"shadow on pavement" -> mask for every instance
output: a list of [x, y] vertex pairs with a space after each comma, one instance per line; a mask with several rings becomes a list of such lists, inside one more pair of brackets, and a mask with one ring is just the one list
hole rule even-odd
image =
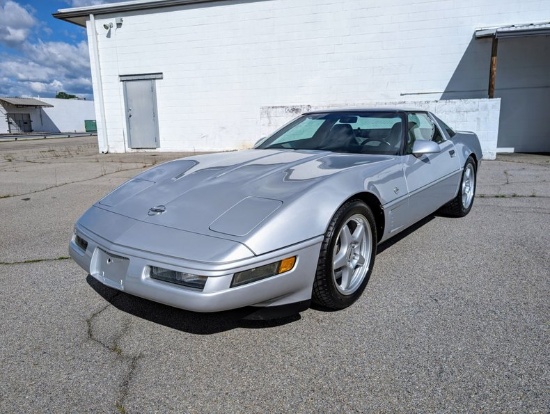
[[406, 237], [425, 225], [431, 221], [437, 216], [444, 216], [437, 212], [426, 217], [413, 225], [409, 227], [390, 239], [380, 244], [377, 249], [377, 255], [383, 252]]
[[247, 307], [229, 311], [210, 313], [197, 313], [172, 307], [127, 294], [108, 287], [102, 284], [89, 274], [86, 281], [97, 293], [119, 310], [140, 318], [177, 330], [199, 335], [209, 335], [226, 331], [237, 328], [260, 329], [280, 326], [302, 319], [298, 313], [290, 316], [271, 320], [245, 320], [257, 312], [257, 308]]

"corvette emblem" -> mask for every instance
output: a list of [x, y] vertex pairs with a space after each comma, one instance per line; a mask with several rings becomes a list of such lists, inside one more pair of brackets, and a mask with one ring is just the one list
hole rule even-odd
[[166, 211], [166, 207], [163, 205], [159, 205], [149, 209], [148, 214], [150, 216], [158, 215], [162, 214]]

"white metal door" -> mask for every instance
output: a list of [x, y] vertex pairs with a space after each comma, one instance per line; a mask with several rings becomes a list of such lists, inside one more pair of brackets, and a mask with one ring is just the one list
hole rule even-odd
[[158, 131], [158, 123], [156, 97], [155, 80], [140, 80], [124, 81], [124, 88], [126, 108], [126, 113], [128, 136], [128, 144], [130, 148], [155, 148], [159, 147]]

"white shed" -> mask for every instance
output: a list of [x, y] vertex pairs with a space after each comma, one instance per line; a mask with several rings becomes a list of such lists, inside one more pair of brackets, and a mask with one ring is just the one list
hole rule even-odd
[[540, 22], [540, 16], [550, 17], [550, 2], [523, 0], [520, 8], [515, 0], [438, 1], [406, 0], [139, 0], [96, 6], [59, 10], [54, 17], [87, 27], [100, 152], [123, 152], [147, 149], [157, 151], [228, 150], [247, 147], [303, 109], [342, 106], [359, 106], [403, 103], [407, 106], [429, 107], [458, 129], [470, 129], [480, 134], [487, 157], [493, 157], [498, 147], [505, 151], [550, 152], [550, 124], [546, 119], [550, 101], [550, 23]]
[[86, 122], [95, 122], [95, 114], [93, 101], [70, 99], [42, 98], [22, 98], [0, 97], [0, 134], [15, 134], [37, 132], [62, 133], [75, 132], [86, 132]]

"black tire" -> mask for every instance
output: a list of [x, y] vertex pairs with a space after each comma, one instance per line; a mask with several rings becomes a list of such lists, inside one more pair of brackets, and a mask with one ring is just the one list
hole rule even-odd
[[469, 157], [465, 164], [458, 192], [456, 197], [440, 209], [441, 213], [447, 216], [454, 217], [465, 217], [470, 211], [474, 202], [476, 186], [476, 165], [472, 157]]
[[[376, 255], [377, 239], [376, 227], [374, 217], [369, 207], [360, 200], [355, 199], [347, 202], [339, 208], [331, 220], [326, 232], [322, 245], [312, 292], [312, 301], [316, 304], [329, 309], [343, 309], [354, 303], [361, 295], [366, 286], [371, 275]], [[364, 241], [361, 237], [361, 227], [365, 234]], [[345, 265], [338, 267], [337, 265], [345, 261]]]

